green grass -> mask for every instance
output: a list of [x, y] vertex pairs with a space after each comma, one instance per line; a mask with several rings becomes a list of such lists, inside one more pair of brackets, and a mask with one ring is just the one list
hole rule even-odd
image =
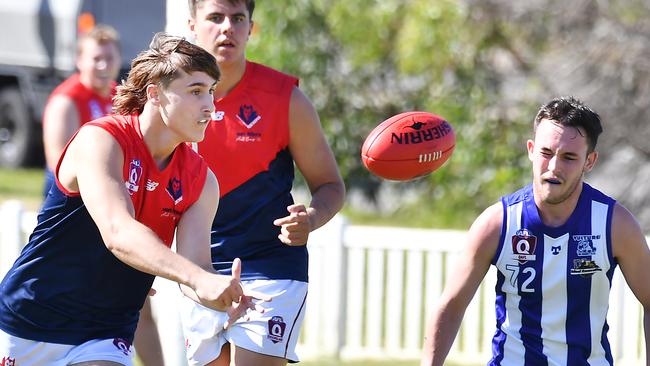
[[31, 210], [36, 210], [39, 206], [42, 199], [43, 182], [44, 178], [43, 169], [34, 168], [26, 169], [10, 169], [0, 168], [0, 202], [12, 199], [16, 199], [20, 200]]

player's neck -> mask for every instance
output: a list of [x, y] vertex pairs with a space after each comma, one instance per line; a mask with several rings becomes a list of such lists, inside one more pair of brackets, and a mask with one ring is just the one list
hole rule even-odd
[[538, 195], [534, 195], [537, 209], [540, 217], [544, 225], [551, 227], [559, 227], [566, 223], [575, 210], [582, 191], [582, 183], [580, 183], [568, 198], [559, 203], [550, 203], [541, 201]]
[[175, 134], [166, 126], [159, 114], [152, 110], [154, 108], [147, 103], [143, 111], [139, 116], [140, 128], [144, 141], [153, 159], [160, 170], [164, 169], [170, 160], [173, 152], [179, 143], [175, 138]]
[[86, 78], [82, 75], [81, 74], [79, 80], [83, 86], [87, 89], [91, 90], [96, 94], [104, 98], [106, 98], [110, 96], [111, 87], [110, 85], [106, 85], [105, 87], [100, 88], [94, 87], [90, 79]]
[[218, 99], [222, 98], [234, 89], [241, 80], [246, 70], [246, 60], [244, 59], [239, 61], [231, 63], [223, 63], [219, 64], [221, 75], [220, 79], [216, 86], [214, 93], [215, 98]]

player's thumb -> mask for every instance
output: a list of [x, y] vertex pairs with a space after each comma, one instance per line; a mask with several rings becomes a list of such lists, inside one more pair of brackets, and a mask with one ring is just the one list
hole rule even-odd
[[306, 212], [306, 208], [304, 204], [294, 204], [287, 207], [288, 212], [293, 213]]
[[239, 258], [235, 258], [232, 265], [231, 271], [232, 273], [232, 277], [237, 280], [240, 280], [241, 272], [241, 261]]

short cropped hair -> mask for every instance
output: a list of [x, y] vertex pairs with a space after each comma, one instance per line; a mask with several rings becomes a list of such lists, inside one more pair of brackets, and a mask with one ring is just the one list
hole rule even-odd
[[[249, 13], [249, 20], [252, 19], [255, 6], [255, 0], [228, 0], [231, 5], [236, 5], [240, 3], [244, 3]], [[198, 4], [206, 0], [188, 0], [188, 3], [191, 17], [194, 19], [196, 16], [196, 11]]]
[[588, 153], [593, 152], [597, 144], [598, 138], [603, 131], [600, 118], [598, 114], [588, 107], [581, 101], [571, 96], [555, 98], [541, 107], [536, 116], [534, 122], [534, 131], [536, 131], [538, 126], [542, 120], [546, 119], [563, 126], [567, 126], [577, 128], [582, 128], [585, 132], [588, 145]]
[[151, 84], [159, 84], [166, 88], [172, 81], [181, 76], [180, 71], [187, 73], [199, 71], [204, 72], [217, 81], [220, 77], [220, 72], [215, 58], [210, 53], [180, 37], [172, 36], [163, 32], [155, 34], [149, 48], [141, 53], [133, 59], [127, 80], [122, 82], [117, 88], [116, 95], [113, 99], [114, 112], [123, 115], [138, 114], [142, 112], [147, 101], [146, 87]]
[[112, 27], [108, 25], [102, 24], [96, 25], [88, 31], [83, 33], [78, 37], [77, 44], [77, 54], [81, 53], [84, 42], [88, 40], [92, 40], [96, 41], [99, 45], [114, 43], [119, 51], [120, 49], [120, 38], [118, 32]]

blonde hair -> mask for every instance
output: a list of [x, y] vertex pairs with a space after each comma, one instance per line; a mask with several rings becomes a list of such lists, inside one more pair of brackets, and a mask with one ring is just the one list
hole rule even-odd
[[119, 52], [120, 48], [120, 38], [118, 32], [112, 27], [108, 25], [102, 24], [98, 24], [88, 31], [80, 35], [77, 41], [77, 54], [81, 53], [83, 46], [84, 42], [88, 40], [92, 40], [100, 44], [106, 44], [113, 43], [117, 48]]

